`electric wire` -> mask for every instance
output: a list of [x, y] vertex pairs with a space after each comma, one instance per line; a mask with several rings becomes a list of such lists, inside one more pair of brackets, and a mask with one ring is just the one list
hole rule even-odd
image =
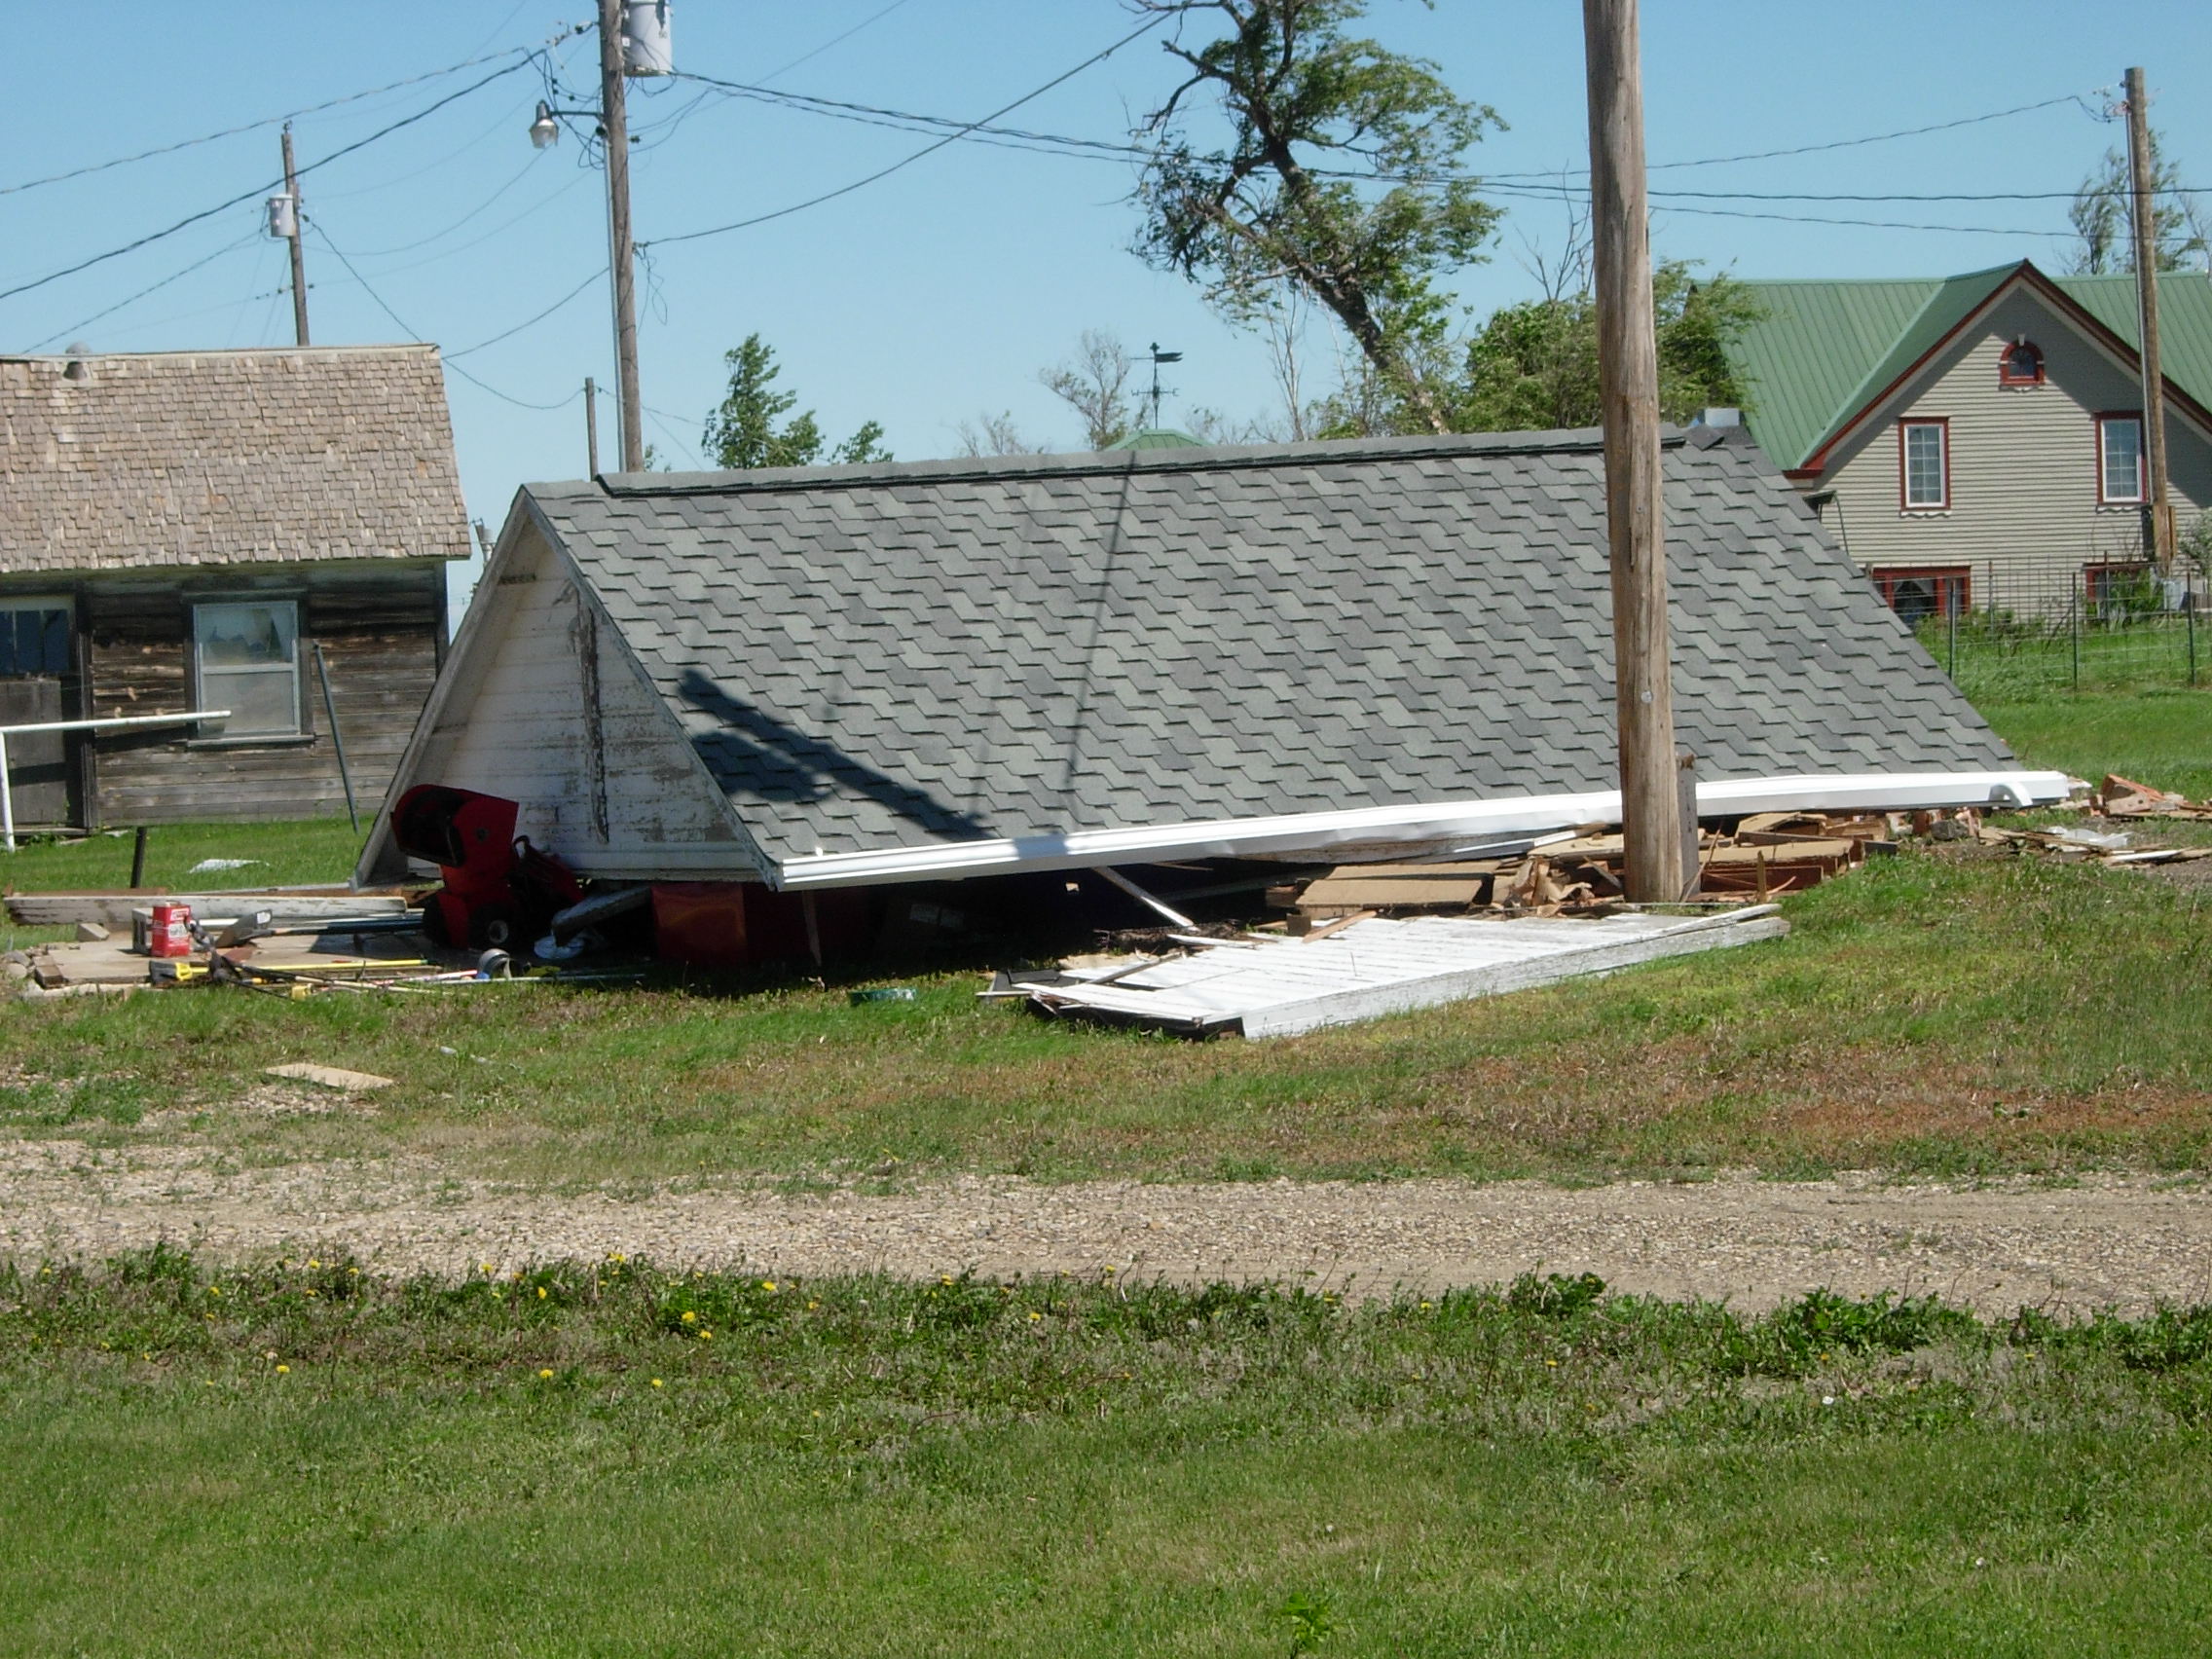
[[[44, 286], [156, 242], [285, 184], [282, 174], [276, 179], [192, 214], [159, 231], [147, 234], [122, 245], [0, 291], [2, 301]], [[473, 83], [364, 137], [295, 169], [300, 177], [333, 163], [426, 117], [525, 66], [532, 58], [524, 58]]]
[[907, 0], [893, 0], [868, 18], [761, 77], [763, 81], [774, 79], [809, 61], [866, 29], [907, 3]]
[[496, 189], [491, 195], [472, 206], [458, 219], [436, 232], [409, 242], [381, 249], [360, 250], [360, 258], [386, 257], [415, 250], [436, 241], [467, 226], [527, 177], [544, 157], [545, 151], [535, 150], [521, 168]]
[[491, 337], [456, 350], [442, 353], [449, 364], [459, 358], [479, 351], [520, 333], [563, 309], [587, 289], [603, 279], [604, 272], [595, 267], [582, 280], [550, 305], [528, 318]]
[[[254, 231], [175, 271], [132, 294], [50, 334], [26, 350], [33, 353], [76, 334], [82, 329], [171, 284], [259, 239], [262, 233]], [[227, 300], [210, 310], [228, 310], [233, 302]]]
[[[851, 193], [901, 170], [958, 140], [964, 132], [951, 132], [891, 165], [842, 186], [781, 208], [723, 225], [653, 240], [638, 246], [676, 244], [724, 234], [789, 216]], [[1161, 26], [1170, 14], [1161, 13], [1113, 44], [1017, 98], [969, 124], [967, 130], [981, 127], [1028, 103], [1109, 57], [1137, 39]]]
[[[421, 342], [426, 338], [397, 313], [368, 282], [346, 255], [319, 226], [310, 226], [322, 243], [340, 262], [377, 307], [411, 340]], [[482, 380], [464, 368], [449, 364], [455, 373], [491, 394], [514, 406], [540, 411], [556, 411], [582, 396], [581, 388], [555, 402], [540, 403], [517, 397]]]
[[252, 131], [424, 83], [520, 53], [531, 54], [532, 48], [512, 48], [505, 52], [471, 57], [456, 64], [268, 118], [48, 176], [0, 187], [0, 197], [82, 177]]

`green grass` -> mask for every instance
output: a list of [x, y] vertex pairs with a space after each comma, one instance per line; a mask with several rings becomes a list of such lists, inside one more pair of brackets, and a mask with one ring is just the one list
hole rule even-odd
[[2108, 771], [2198, 799], [2212, 797], [2212, 691], [2176, 690], [2162, 692], [2060, 694], [2019, 701], [1992, 700], [1978, 703], [1984, 716], [2029, 765], [2063, 770], [2096, 784]]
[[[212, 1154], [255, 1161], [424, 1151], [459, 1172], [549, 1184], [984, 1169], [1051, 1178], [1462, 1175], [1585, 1178], [1749, 1165], [1785, 1175], [1871, 1166], [1951, 1175], [2118, 1165], [2200, 1166], [2212, 1125], [2212, 1051], [2202, 1041], [2202, 964], [2212, 957], [2212, 914], [2187, 890], [2131, 873], [2007, 855], [1905, 853], [1787, 903], [1792, 938], [1510, 998], [1467, 1003], [1280, 1042], [1194, 1042], [1040, 1019], [1010, 1006], [977, 1004], [977, 973], [921, 977], [915, 1003], [848, 1006], [840, 984], [559, 989], [496, 985], [430, 995], [284, 1001], [212, 987], [19, 1009], [0, 1028], [0, 1125], [124, 1147], [188, 1130]], [[368, 1112], [276, 1119], [239, 1105], [268, 1065], [304, 1058], [396, 1078]], [[137, 1126], [157, 1105], [195, 1113]]]
[[1980, 613], [1960, 619], [1956, 634], [1942, 618], [1924, 621], [1915, 631], [1924, 645], [1974, 702], [2016, 702], [2079, 692], [2123, 693], [2194, 688], [2212, 683], [2212, 629], [2182, 614], [2140, 616], [2125, 622], [2087, 622], [2077, 638], [2063, 618], [2055, 623], [1990, 622]]
[[165, 1250], [89, 1275], [72, 1270], [0, 1279], [0, 1653], [201, 1653], [1292, 1654], [1297, 1603], [1323, 1654], [2196, 1653], [2212, 1636], [2212, 1314], [1986, 1324], [1930, 1303], [1854, 1304], [1820, 1295], [1766, 1316], [1604, 1296], [1595, 1281], [1524, 1281], [1510, 1292], [1351, 1303], [1313, 1291], [1114, 1285], [1111, 1281], [788, 1281], [668, 1275], [615, 1261], [465, 1284], [381, 1281], [334, 1260], [218, 1274]]
[[[345, 818], [266, 824], [197, 824], [151, 827], [144, 884], [176, 892], [219, 891], [345, 881], [363, 844]], [[0, 876], [14, 892], [121, 890], [128, 886], [133, 848], [132, 830], [99, 831], [79, 839], [53, 837], [26, 840], [14, 855], [0, 853]], [[261, 862], [247, 868], [193, 874], [191, 866], [204, 859], [249, 859]]]

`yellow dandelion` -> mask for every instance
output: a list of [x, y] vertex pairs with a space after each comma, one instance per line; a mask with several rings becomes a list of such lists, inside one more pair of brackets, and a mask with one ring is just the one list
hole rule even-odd
[[537, 1374], [540, 1380], [551, 1380], [555, 1374], [550, 1368], [542, 1368]]
[[488, 1274], [495, 1272], [494, 1265], [488, 1262], [480, 1263], [480, 1271]]
[[546, 1299], [548, 1293], [546, 1287], [542, 1286], [537, 1287], [536, 1293], [539, 1300]]
[[1041, 1322], [1042, 1318], [1042, 1314], [1036, 1310], [1031, 1310], [1028, 1315], [1031, 1322]]
[[321, 1264], [318, 1259], [310, 1259], [307, 1265], [311, 1271], [319, 1270]]
[[763, 1279], [760, 1283], [760, 1287], [764, 1292], [775, 1293], [778, 1287], [776, 1281]]
[[222, 1293], [219, 1287], [211, 1284], [207, 1288], [207, 1296], [220, 1298]]
[[276, 1366], [276, 1373], [278, 1375], [289, 1375], [289, 1365], [280, 1363]]
[[688, 1324], [695, 1324], [699, 1318], [695, 1310], [685, 1310], [682, 1316], [682, 1322]]
[[348, 1270], [350, 1276], [359, 1276], [360, 1272], [359, 1267], [350, 1267]]
[[660, 1388], [664, 1386], [663, 1380], [658, 1378], [654, 1378], [650, 1380], [650, 1385], [654, 1388]]
[[810, 1301], [807, 1305], [808, 1310], [819, 1310], [821, 1304], [817, 1301]]
[[702, 1330], [700, 1334], [703, 1341], [713, 1341], [714, 1334], [712, 1330]]
[[1109, 1265], [1103, 1268], [1103, 1272], [1110, 1275], [1115, 1273], [1117, 1270], [1113, 1266]]
[[306, 1289], [304, 1293], [307, 1298], [313, 1298], [317, 1296], [317, 1291], [311, 1287]]
[[940, 1283], [944, 1285], [949, 1286], [953, 1284], [955, 1279], [950, 1275], [940, 1275]]

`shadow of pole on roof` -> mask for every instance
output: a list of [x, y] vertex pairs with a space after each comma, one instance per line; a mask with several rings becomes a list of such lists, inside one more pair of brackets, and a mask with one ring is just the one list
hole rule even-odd
[[1081, 766], [1080, 745], [1091, 704], [1101, 639], [1111, 607], [1111, 589], [1129, 506], [1134, 468], [1133, 456], [1129, 469], [1123, 472], [1110, 525], [1098, 547], [1098, 572], [1089, 608], [1090, 624], [1089, 637], [1079, 653], [1081, 672], [1074, 709], [1067, 726], [1065, 760], [1059, 788], [1062, 801], [1073, 799]]
[[726, 793], [778, 804], [810, 804], [837, 793], [854, 793], [934, 835], [987, 837], [994, 832], [974, 815], [896, 778], [730, 694], [710, 678], [694, 669], [684, 671], [678, 689], [683, 703], [719, 723], [719, 731], [692, 734], [692, 745]]

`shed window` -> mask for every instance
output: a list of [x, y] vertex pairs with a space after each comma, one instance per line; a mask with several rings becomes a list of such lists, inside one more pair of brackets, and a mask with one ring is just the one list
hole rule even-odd
[[2099, 502], [2109, 504], [2138, 504], [2146, 498], [2141, 417], [2132, 414], [2100, 416], [2097, 423]]
[[1900, 502], [1905, 510], [1939, 510], [1950, 506], [1947, 445], [1947, 422], [1928, 420], [1900, 422]]
[[301, 730], [301, 691], [297, 648], [297, 606], [292, 601], [203, 604], [194, 608], [195, 661], [199, 708], [231, 710], [229, 719], [203, 726], [203, 737], [233, 738], [297, 736]]
[[66, 606], [38, 603], [0, 608], [0, 679], [57, 678], [67, 674], [70, 657], [70, 612]]
[[2004, 348], [2000, 365], [2000, 385], [2006, 387], [2030, 387], [2043, 385], [2045, 377], [2043, 353], [2031, 342], [2017, 341]]

